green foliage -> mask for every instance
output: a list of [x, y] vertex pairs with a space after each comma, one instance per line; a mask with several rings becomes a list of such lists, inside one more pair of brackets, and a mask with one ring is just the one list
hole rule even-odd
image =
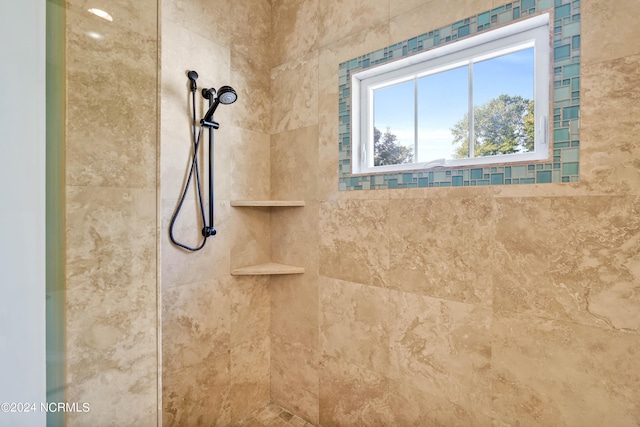
[[[499, 154], [506, 154], [532, 151], [534, 147], [534, 101], [526, 99], [520, 96], [511, 96], [504, 94], [490, 100], [483, 105], [474, 107], [474, 156], [487, 156]], [[454, 158], [466, 158], [469, 154], [469, 143], [468, 139], [469, 119], [468, 112], [451, 130], [454, 137], [453, 144], [460, 144], [456, 149]]]
[[406, 147], [398, 144], [396, 135], [391, 133], [388, 126], [383, 136], [377, 128], [374, 128], [374, 166], [393, 165], [413, 162], [413, 147]]

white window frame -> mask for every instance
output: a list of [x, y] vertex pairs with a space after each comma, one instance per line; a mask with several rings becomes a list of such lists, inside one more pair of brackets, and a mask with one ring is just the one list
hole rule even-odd
[[[351, 78], [352, 161], [352, 175], [398, 172], [427, 169], [439, 166], [464, 166], [544, 160], [549, 158], [548, 125], [550, 90], [550, 50], [551, 40], [549, 26], [550, 15], [546, 13], [499, 28], [478, 34], [465, 39], [353, 74]], [[521, 50], [534, 47], [534, 116], [536, 121], [534, 151], [523, 153], [517, 153], [459, 159], [431, 159], [426, 162], [379, 166], [373, 166], [374, 151], [373, 146], [373, 93], [375, 89], [429, 75]], [[473, 116], [472, 106], [469, 115]], [[473, 136], [473, 128], [469, 134]]]

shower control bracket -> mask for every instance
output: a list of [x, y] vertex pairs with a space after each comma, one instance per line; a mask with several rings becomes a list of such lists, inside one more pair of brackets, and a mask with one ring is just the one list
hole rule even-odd
[[200, 122], [202, 126], [210, 128], [217, 129], [219, 128], [219, 123], [214, 121], [207, 121], [203, 119]]
[[206, 226], [202, 228], [202, 234], [204, 238], [216, 235], [217, 232], [214, 227], [210, 227]]

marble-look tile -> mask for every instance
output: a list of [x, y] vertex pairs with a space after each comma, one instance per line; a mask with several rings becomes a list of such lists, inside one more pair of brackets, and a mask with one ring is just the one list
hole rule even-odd
[[320, 281], [320, 346], [322, 355], [340, 359], [383, 375], [387, 374], [389, 363], [389, 291], [381, 288], [353, 283], [322, 277]]
[[230, 286], [228, 277], [217, 280], [210, 280], [173, 288], [165, 289], [162, 294], [162, 350], [163, 370], [176, 371], [190, 367], [210, 363], [222, 353], [227, 353], [230, 348]]
[[270, 284], [271, 306], [271, 336], [279, 336], [290, 342], [302, 343], [307, 348], [318, 349], [319, 313], [319, 281], [318, 276], [306, 271], [304, 275], [296, 275], [277, 277], [272, 277]]
[[[79, 30], [78, 23], [93, 27], [95, 31], [104, 35], [105, 31], [113, 31], [116, 35], [125, 32], [133, 32], [142, 37], [156, 38], [158, 30], [158, 10], [159, 6], [157, 0], [144, 0], [133, 2], [125, 0], [113, 0], [96, 2], [95, 0], [66, 0], [65, 4], [67, 29], [71, 31]], [[111, 22], [90, 13], [87, 9], [96, 7], [101, 8], [110, 14], [114, 18]]]
[[402, 384], [408, 384], [413, 389], [438, 397], [446, 402], [452, 402], [471, 413], [480, 413], [489, 406], [491, 399], [491, 379], [490, 375], [491, 359], [491, 327], [492, 313], [491, 308], [438, 299], [404, 292], [390, 291], [390, 302], [389, 329], [390, 365], [389, 376]]
[[225, 46], [229, 46], [232, 22], [232, 20], [222, 18], [231, 13], [231, 4], [224, 0], [162, 0], [162, 12], [163, 26], [168, 21], [197, 34], [209, 40]]
[[581, 63], [585, 65], [591, 65], [595, 63], [620, 58], [626, 56], [636, 55], [640, 53], [640, 46], [636, 43], [630, 43], [629, 41], [636, 39], [638, 35], [637, 17], [640, 13], [640, 3], [633, 1], [612, 2], [604, 0], [594, 0], [581, 4]]
[[319, 0], [272, 0], [272, 38], [270, 43], [273, 67], [306, 55], [317, 48], [318, 32], [318, 6]]
[[[271, 213], [271, 253], [273, 262], [303, 266], [306, 272], [312, 277], [317, 276], [319, 269], [319, 253], [318, 242], [320, 238], [319, 217], [319, 203], [313, 200], [306, 199], [304, 207], [292, 207], [272, 208]], [[280, 197], [274, 197], [274, 199], [291, 199], [285, 194]], [[295, 196], [290, 198], [297, 199]]]
[[271, 111], [270, 68], [262, 65], [251, 57], [243, 56], [235, 48], [231, 52], [231, 79], [229, 84], [235, 89], [238, 96], [237, 102], [227, 108], [234, 110], [230, 122], [235, 126], [261, 133], [268, 133], [271, 128]]
[[[157, 34], [143, 34], [118, 26], [104, 25], [108, 22], [85, 12], [69, 12], [67, 17], [66, 88], [67, 97], [66, 126], [66, 185], [82, 185], [145, 188], [155, 189], [156, 185], [155, 169], [157, 144], [156, 120], [157, 112]], [[102, 33], [101, 40], [88, 36], [86, 32]]]
[[228, 144], [231, 153], [228, 164], [221, 166], [229, 170], [230, 178], [230, 192], [232, 200], [265, 200], [269, 198], [271, 188], [270, 179], [271, 170], [270, 153], [270, 136], [260, 132], [256, 132], [238, 127], [232, 127], [232, 137], [226, 141], [221, 141], [217, 144]]
[[320, 392], [319, 396], [320, 420], [320, 426], [379, 426], [392, 425], [393, 418], [389, 408], [389, 380], [385, 376], [352, 364], [345, 360], [324, 355], [320, 364]]
[[450, 0], [446, 1], [431, 1], [423, 5], [398, 15], [392, 17], [390, 23], [390, 37], [391, 43], [396, 43], [451, 24], [462, 19], [478, 14], [491, 9], [493, 0]]
[[163, 371], [163, 401], [162, 426], [230, 426], [231, 414], [231, 405], [230, 396], [231, 384], [229, 351], [224, 351], [205, 363], [176, 371]]
[[637, 397], [640, 384], [640, 335], [631, 334], [521, 315], [494, 318], [492, 362], [493, 376], [493, 396], [492, 408], [495, 418], [511, 426], [630, 426], [640, 424], [640, 404]]
[[389, 204], [387, 200], [341, 200], [320, 203], [320, 274], [329, 277], [377, 286], [386, 287], [389, 280], [389, 242], [388, 238], [389, 218]]
[[271, 130], [274, 134], [318, 124], [318, 55], [315, 51], [293, 61], [282, 64], [271, 70], [271, 77], [272, 123]]
[[291, 412], [309, 421], [314, 424], [318, 424], [319, 409], [318, 405], [319, 395], [319, 364], [317, 348], [310, 348], [302, 344], [288, 341], [276, 336], [271, 341], [271, 400], [286, 408]]
[[581, 99], [580, 118], [581, 122], [580, 155], [580, 178], [588, 189], [616, 194], [638, 194], [640, 190], [640, 145], [637, 138], [640, 133], [640, 123], [637, 119], [637, 106], [640, 101], [640, 78], [636, 72], [640, 64], [640, 55], [581, 66]]
[[319, 2], [318, 10], [319, 14], [319, 46], [325, 46], [341, 39], [350, 34], [359, 32], [382, 23], [388, 22], [389, 18], [389, 10], [390, 0], [377, 0], [373, 1], [359, 0], [353, 0], [349, 2], [343, 2], [339, 0], [327, 0]]
[[311, 126], [280, 133], [271, 136], [271, 198], [276, 199], [306, 200], [315, 198], [317, 193], [318, 171], [318, 125]]
[[262, 407], [269, 403], [270, 397], [270, 340], [268, 336], [252, 342], [248, 342], [232, 348], [231, 353], [231, 390], [230, 394], [231, 406], [231, 419], [234, 426], [237, 421], [244, 419], [257, 409]]
[[493, 200], [482, 197], [453, 199], [412, 199], [390, 204], [389, 224], [390, 256], [390, 287], [404, 291], [457, 301], [490, 306], [492, 302], [492, 276], [490, 267], [493, 263]]
[[231, 346], [236, 347], [239, 345], [260, 340], [265, 337], [268, 337], [270, 332], [270, 300], [269, 277], [256, 277], [248, 276], [246, 277], [232, 277], [230, 286], [231, 340]]
[[68, 414], [68, 426], [97, 425], [111, 426], [130, 425], [151, 426], [156, 425], [157, 391], [157, 339], [156, 330], [157, 320], [155, 292], [156, 288], [155, 279], [146, 280], [136, 279], [122, 283], [118, 286], [101, 286], [93, 283], [88, 286], [66, 290], [65, 295], [65, 372], [65, 400], [71, 402], [88, 402], [92, 408], [90, 412]]
[[271, 245], [269, 225], [270, 215], [270, 208], [232, 208], [232, 226], [233, 230], [231, 248], [231, 268], [235, 268], [270, 262]]
[[497, 427], [489, 416], [481, 413], [475, 413], [465, 406], [446, 398], [440, 393], [432, 394], [414, 386], [413, 382], [405, 380], [389, 379], [389, 410], [393, 421], [387, 425], [423, 427], [423, 426], [460, 427]]
[[390, 2], [390, 18], [392, 19], [396, 16], [401, 14], [412, 10], [434, 0], [395, 0]]
[[230, 18], [232, 25], [231, 46], [234, 51], [255, 62], [259, 68], [270, 68], [274, 65], [271, 59], [270, 47], [272, 43], [271, 32], [272, 15], [271, 0], [235, 0], [228, 3], [231, 7], [232, 14]]
[[497, 313], [520, 313], [608, 328], [640, 331], [640, 218], [640, 200], [636, 197], [602, 197], [509, 199], [502, 199], [497, 202], [496, 217], [496, 230], [497, 251], [494, 269], [494, 308]]
[[[216, 202], [214, 213], [214, 226], [217, 231], [216, 235], [208, 238], [203, 249], [197, 252], [190, 252], [172, 244], [169, 239], [170, 220], [175, 211], [177, 202], [173, 201], [163, 201], [162, 206], [161, 237], [161, 277], [163, 288], [167, 288], [224, 277], [230, 273], [230, 246], [234, 240], [237, 231], [232, 227], [228, 202]], [[174, 227], [174, 238], [179, 242], [191, 247], [197, 247], [203, 239], [201, 232], [203, 226], [200, 217], [199, 208], [196, 208], [195, 200], [185, 202]], [[205, 218], [209, 221], [208, 205], [205, 205]]]
[[66, 192], [66, 290], [81, 288], [106, 291], [116, 288], [127, 288], [133, 283], [151, 283], [155, 281], [156, 269], [156, 232], [155, 228], [156, 212], [156, 195], [154, 190], [144, 190], [113, 188], [67, 187]]

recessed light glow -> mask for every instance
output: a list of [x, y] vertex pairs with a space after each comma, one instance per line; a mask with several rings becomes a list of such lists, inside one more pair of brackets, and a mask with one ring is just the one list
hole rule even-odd
[[94, 39], [98, 40], [103, 38], [104, 37], [100, 34], [96, 32], [91, 31], [87, 31], [89, 32], [86, 32], [86, 35]]
[[92, 8], [87, 11], [99, 17], [109, 21], [112, 22], [113, 20], [112, 16], [108, 13], [107, 12], [100, 9]]

